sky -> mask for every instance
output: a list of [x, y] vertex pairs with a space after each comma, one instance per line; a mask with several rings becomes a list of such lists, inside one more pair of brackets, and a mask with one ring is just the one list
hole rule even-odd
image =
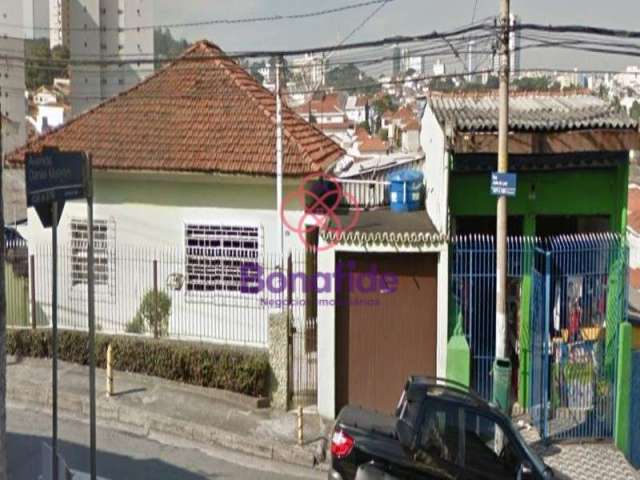
[[[373, 5], [349, 11], [315, 18], [243, 25], [221, 25], [193, 28], [173, 29], [174, 36], [194, 40], [206, 38], [228, 51], [304, 48], [308, 46], [334, 45], [377, 7]], [[371, 40], [398, 35], [415, 34], [446, 30], [468, 24], [472, 18], [475, 0], [397, 0], [388, 4], [353, 37], [351, 41]], [[520, 16], [522, 21], [547, 24], [587, 24], [640, 31], [640, 0], [511, 0], [511, 11]], [[290, 0], [154, 0], [154, 23], [177, 23], [222, 18], [234, 18], [302, 13], [347, 5], [358, 0], [325, 0], [318, 2]], [[577, 68], [584, 69], [621, 69], [628, 65], [640, 63], [640, 58], [588, 54], [583, 52], [539, 50], [522, 52], [523, 67]], [[476, 20], [496, 15], [499, 9], [499, 0], [477, 0]]]
[[[172, 29], [173, 37], [191, 40], [208, 39], [227, 51], [276, 50], [335, 45], [377, 8], [377, 4], [361, 8], [315, 18], [235, 25], [221, 25]], [[500, 0], [394, 0], [377, 13], [349, 42], [372, 40], [399, 35], [418, 34], [451, 29], [471, 23], [476, 4], [475, 21], [497, 15]], [[348, 5], [363, 0], [324, 0], [317, 2], [306, 0], [144, 0], [154, 5], [154, 24], [167, 24], [230, 18], [241, 18], [304, 13]], [[622, 29], [640, 30], [640, 0], [511, 0], [511, 10], [525, 22], [547, 24], [571, 24], [592, 25]], [[640, 57], [627, 57], [562, 50], [542, 50], [522, 51], [522, 68], [601, 69], [619, 70], [633, 64], [640, 65]], [[26, 3], [33, 3], [36, 10], [48, 10], [49, 0], [22, 0]]]

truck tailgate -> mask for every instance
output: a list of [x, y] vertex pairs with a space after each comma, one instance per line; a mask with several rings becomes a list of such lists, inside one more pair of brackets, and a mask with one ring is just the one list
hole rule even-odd
[[336, 421], [336, 426], [350, 427], [383, 435], [394, 437], [396, 432], [396, 418], [393, 416], [355, 406], [345, 406], [341, 411]]

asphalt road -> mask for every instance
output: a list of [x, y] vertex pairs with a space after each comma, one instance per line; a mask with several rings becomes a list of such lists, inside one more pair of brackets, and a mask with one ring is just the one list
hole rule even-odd
[[[280, 464], [222, 449], [209, 448], [202, 450], [186, 443], [180, 444], [168, 444], [170, 440], [164, 439], [160, 442], [123, 433], [98, 425], [97, 436], [98, 452], [97, 461], [98, 475], [108, 480], [135, 479], [192, 480], [220, 478], [261, 480], [311, 478], [326, 478], [326, 474], [288, 465]], [[12, 408], [7, 412], [9, 460], [9, 478], [13, 480], [37, 480], [41, 467], [42, 442], [50, 442], [51, 417], [45, 414]], [[59, 419], [59, 451], [71, 469], [87, 472], [89, 459], [89, 425], [76, 420]]]

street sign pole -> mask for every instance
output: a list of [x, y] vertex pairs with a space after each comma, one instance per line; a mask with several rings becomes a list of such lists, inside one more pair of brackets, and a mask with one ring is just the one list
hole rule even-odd
[[95, 264], [94, 259], [94, 246], [93, 205], [92, 174], [91, 155], [86, 155], [87, 167], [87, 208], [88, 230], [87, 266], [88, 278], [88, 311], [89, 333], [89, 355], [90, 377], [90, 474], [91, 480], [96, 480], [97, 476], [96, 461], [96, 401], [95, 378], [96, 357], [95, 352], [95, 304], [94, 300], [95, 286], [94, 268]]
[[57, 362], [58, 352], [57, 309], [58, 305], [57, 290], [58, 285], [57, 274], [57, 239], [58, 209], [58, 202], [54, 201], [51, 205], [52, 225], [52, 307], [52, 401], [52, 480], [58, 480], [58, 454], [57, 450], [58, 428], [58, 367]]
[[58, 352], [58, 261], [57, 229], [58, 222], [66, 201], [84, 198], [88, 203], [88, 214], [89, 244], [87, 249], [88, 263], [88, 310], [90, 338], [89, 343], [90, 379], [90, 428], [91, 444], [90, 459], [92, 480], [96, 480], [95, 374], [95, 324], [94, 291], [93, 219], [93, 206], [90, 182], [90, 158], [83, 152], [72, 151], [62, 152], [56, 148], [45, 148], [40, 152], [29, 152], [25, 158], [25, 175], [27, 199], [27, 206], [35, 208], [42, 223], [45, 228], [52, 227], [52, 298], [51, 302], [52, 306], [51, 318], [52, 324], [52, 445], [51, 480], [58, 480], [59, 459], [58, 454]]

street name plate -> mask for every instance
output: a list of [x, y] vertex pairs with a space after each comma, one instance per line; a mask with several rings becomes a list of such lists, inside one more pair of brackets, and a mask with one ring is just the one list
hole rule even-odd
[[490, 189], [492, 195], [503, 195], [512, 197], [516, 196], [517, 175], [514, 173], [509, 173], [491, 172], [491, 185]]
[[25, 176], [28, 206], [49, 205], [55, 201], [62, 202], [87, 197], [87, 163], [86, 156], [81, 152], [64, 152], [48, 150], [41, 153], [28, 154], [26, 159]]

